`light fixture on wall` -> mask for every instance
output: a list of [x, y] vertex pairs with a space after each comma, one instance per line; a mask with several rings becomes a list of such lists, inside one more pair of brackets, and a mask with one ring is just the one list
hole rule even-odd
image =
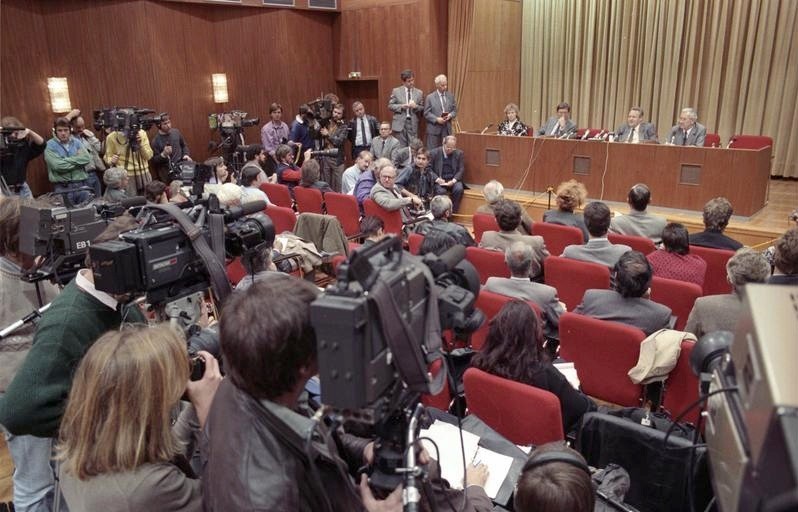
[[72, 110], [69, 94], [68, 83], [67, 78], [63, 77], [48, 77], [47, 82], [49, 91], [51, 106], [53, 113], [65, 113]]
[[216, 73], [212, 75], [212, 79], [213, 97], [215, 103], [224, 103], [228, 102], [227, 78], [225, 73]]

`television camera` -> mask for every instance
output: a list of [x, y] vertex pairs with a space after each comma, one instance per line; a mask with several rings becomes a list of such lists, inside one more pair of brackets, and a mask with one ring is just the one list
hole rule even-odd
[[260, 123], [260, 117], [248, 118], [248, 113], [240, 110], [231, 110], [233, 111], [218, 113], [211, 113], [208, 117], [208, 122], [210, 130], [218, 130], [220, 137], [220, 142], [211, 141], [208, 147], [212, 150], [216, 150], [220, 149], [225, 162], [232, 167], [234, 172], [238, 172], [243, 162], [240, 158], [240, 147], [245, 144], [243, 133], [244, 128], [256, 126]]
[[107, 107], [99, 109], [93, 111], [93, 124], [96, 130], [104, 130], [108, 128], [114, 131], [122, 132], [128, 141], [132, 151], [138, 151], [140, 142], [137, 139], [137, 135], [140, 130], [148, 131], [153, 124], [161, 122], [168, 114], [164, 113], [153, 115], [155, 110], [137, 107]]

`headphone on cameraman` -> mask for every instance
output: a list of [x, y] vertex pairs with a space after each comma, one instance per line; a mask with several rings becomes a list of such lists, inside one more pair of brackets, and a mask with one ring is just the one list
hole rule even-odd
[[526, 461], [522, 469], [522, 474], [528, 471], [541, 466], [552, 463], [559, 462], [568, 464], [583, 470], [588, 476], [592, 475], [586, 462], [579, 454], [569, 450], [562, 451], [555, 451], [539, 453], [536, 455], [534, 451], [531, 456]]

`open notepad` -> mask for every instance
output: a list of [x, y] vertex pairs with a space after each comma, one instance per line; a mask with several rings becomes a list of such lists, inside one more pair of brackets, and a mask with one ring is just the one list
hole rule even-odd
[[[428, 429], [421, 429], [420, 436], [432, 439], [440, 451], [440, 460], [438, 460], [442, 477], [448, 481], [452, 488], [463, 489], [464, 469], [460, 441], [460, 434], [457, 426], [439, 421], [435, 421]], [[489, 472], [485, 490], [487, 495], [492, 498], [496, 497], [510, 469], [513, 458], [479, 446], [479, 437], [466, 431], [462, 431], [466, 465], [486, 464]], [[428, 440], [422, 439], [423, 446], [433, 459], [438, 457], [435, 448]]]
[[559, 363], [554, 363], [554, 367], [562, 373], [573, 387], [578, 390], [580, 386], [580, 381], [573, 363], [571, 362], [557, 362]]

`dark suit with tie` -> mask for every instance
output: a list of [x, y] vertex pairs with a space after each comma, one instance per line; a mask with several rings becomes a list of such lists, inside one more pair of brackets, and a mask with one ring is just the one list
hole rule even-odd
[[[352, 148], [352, 158], [356, 159], [359, 153], [362, 151], [371, 149], [371, 141], [379, 136], [379, 127], [376, 117], [366, 114], [361, 118], [356, 117], [349, 121], [349, 128], [348, 135]], [[360, 145], [356, 144], [358, 135], [360, 135], [362, 140]], [[368, 141], [365, 133], [359, 133], [363, 130], [367, 130], [369, 133]]]
[[[635, 128], [637, 133], [636, 134], [639, 142], [656, 142], [658, 141], [656, 129], [655, 125], [651, 123], [641, 123]], [[616, 130], [615, 141], [618, 142], [631, 142], [630, 138], [632, 137], [632, 127], [627, 124], [623, 124]]]
[[697, 123], [695, 123], [685, 138], [685, 133], [679, 125], [672, 127], [667, 142], [676, 145], [682, 145], [703, 147], [707, 131], [705, 127]]
[[559, 122], [559, 117], [553, 116], [547, 121], [544, 126], [539, 129], [537, 133], [540, 136], [559, 136], [572, 131], [576, 132], [576, 125], [574, 121], [570, 119], [567, 120], [564, 128], [560, 128], [556, 133], [552, 133]]
[[[442, 145], [444, 137], [453, 133], [452, 126], [452, 120], [457, 116], [457, 108], [455, 98], [448, 90], [441, 93], [436, 90], [426, 96], [424, 104], [424, 116], [427, 122], [427, 148], [431, 149]], [[445, 111], [450, 114], [449, 120], [442, 124], [437, 123], [437, 118], [442, 116]]]
[[429, 158], [431, 167], [435, 174], [447, 182], [454, 179], [455, 183], [450, 187], [436, 186], [436, 195], [443, 195], [449, 194], [453, 204], [453, 213], [457, 212], [464, 192], [464, 187], [462, 181], [464, 170], [464, 156], [462, 150], [456, 148], [450, 155], [446, 156], [443, 147], [438, 147], [429, 152]]
[[[424, 109], [423, 98], [423, 93], [420, 89], [416, 88], [409, 89], [403, 85], [393, 89], [389, 99], [388, 108], [393, 113], [393, 117], [391, 127], [394, 136], [405, 146], [409, 145], [411, 139], [418, 136], [418, 114], [422, 114]], [[401, 106], [408, 103], [408, 98], [415, 102], [416, 106], [412, 108], [405, 108]]]

